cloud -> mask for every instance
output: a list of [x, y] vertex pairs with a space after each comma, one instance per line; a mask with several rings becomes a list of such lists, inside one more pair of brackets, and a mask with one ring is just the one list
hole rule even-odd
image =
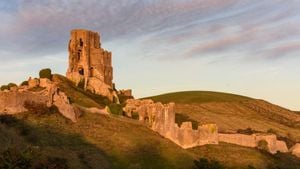
[[[147, 48], [154, 48], [154, 50], [161, 50], [160, 45], [170, 49], [168, 54], [164, 57], [169, 57], [172, 52], [182, 58], [191, 57], [196, 57], [200, 55], [209, 54], [234, 50], [241, 50], [250, 52], [254, 49], [262, 51], [275, 41], [286, 41], [290, 36], [299, 37], [298, 25], [300, 24], [299, 19], [299, 1], [267, 0], [245, 0], [241, 1], [235, 0], [216, 0], [212, 1], [206, 0], [167, 0], [163, 1], [153, 0], [134, 0], [118, 1], [102, 0], [104, 1], [90, 0], [86, 1], [76, 0], [70, 1], [66, 0], [32, 1], [17, 0], [15, 1], [5, 1], [0, 3], [1, 12], [0, 13], [2, 20], [0, 28], [0, 48], [1, 58], [35, 58], [47, 55], [59, 53], [66, 50], [70, 30], [74, 28], [83, 28], [90, 29], [101, 32], [101, 37], [105, 43], [117, 39], [126, 39], [129, 41], [136, 39], [143, 39], [144, 48], [133, 50], [147, 50]], [[171, 49], [176, 48], [179, 52]]]

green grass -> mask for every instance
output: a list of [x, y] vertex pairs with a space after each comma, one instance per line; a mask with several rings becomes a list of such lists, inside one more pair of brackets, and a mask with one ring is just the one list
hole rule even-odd
[[207, 145], [190, 149], [188, 150], [198, 155], [199, 157], [211, 159], [218, 161], [229, 168], [234, 169], [247, 169], [249, 165], [259, 169], [267, 168], [274, 169], [278, 168], [289, 169], [296, 169], [300, 167], [300, 161], [298, 158], [288, 154], [280, 154], [272, 155], [263, 151], [258, 150], [253, 148], [249, 148], [225, 143], [221, 143], [218, 145]]
[[180, 123], [183, 121], [191, 121], [195, 124], [217, 123], [220, 132], [229, 132], [248, 129], [246, 128], [251, 128], [256, 131], [265, 132], [271, 129], [276, 132], [276, 135], [285, 140], [289, 140], [289, 146], [293, 143], [300, 142], [300, 115], [297, 113], [262, 100], [259, 100], [237, 95], [224, 93], [200, 91], [191, 91], [187, 92], [180, 92], [165, 94], [157, 96], [149, 97], [155, 101], [164, 102], [162, 103], [172, 102], [176, 102], [176, 122]]
[[239, 101], [252, 100], [252, 99], [248, 97], [225, 93], [206, 91], [185, 91], [183, 92], [178, 92], [165, 94], [144, 98], [145, 99], [151, 99], [157, 102], [168, 103], [168, 102], [183, 103], [199, 103], [218, 102], [235, 102]]
[[123, 169], [129, 168], [162, 169], [189, 169], [194, 165], [192, 161], [202, 157], [219, 161], [229, 169], [241, 169], [245, 168], [250, 164], [258, 168], [266, 168], [266, 166], [290, 166], [299, 167], [300, 165], [295, 158], [288, 155], [273, 156], [269, 154], [261, 152], [256, 149], [221, 143], [220, 145], [208, 145], [185, 150], [179, 147], [170, 141], [162, 137], [137, 121], [117, 116], [107, 116], [87, 113], [82, 116], [78, 123], [73, 123], [63, 117], [58, 113], [39, 115], [29, 113], [13, 116], [8, 120], [0, 120], [0, 153], [9, 147], [16, 147], [21, 150], [25, 147], [31, 147], [41, 155], [34, 160], [40, 160], [51, 157], [66, 160], [69, 167], [75, 169], [98, 168], [100, 165], [102, 168]]
[[[49, 158], [66, 160], [69, 167], [73, 169], [105, 168], [120, 169], [140, 168], [147, 169], [191, 169], [194, 165], [192, 160], [197, 160], [201, 157], [219, 161], [229, 169], [246, 169], [249, 164], [258, 168], [281, 166], [300, 168], [299, 160], [294, 157], [284, 154], [273, 156], [251, 148], [247, 148], [229, 144], [211, 145], [203, 146], [185, 150], [176, 145], [169, 140], [164, 138], [136, 120], [129, 119], [121, 116], [113, 115], [109, 116], [87, 113], [83, 113], [78, 122], [73, 123], [66, 119], [57, 113], [43, 114], [24, 113], [2, 119], [0, 117], [0, 154], [8, 148], [12, 147], [21, 151], [26, 147], [31, 147], [40, 155], [33, 159], [38, 161]], [[179, 110], [177, 116], [177, 122], [187, 121], [191, 120], [195, 122], [202, 123], [211, 120], [215, 120], [219, 123], [231, 126], [235, 125], [239, 126], [245, 122], [245, 126], [253, 125], [253, 121], [257, 123], [255, 117], [258, 114], [251, 114], [252, 109], [241, 110], [239, 102], [252, 100], [246, 97], [221, 93], [207, 92], [181, 92], [176, 95], [172, 94], [166, 95], [168, 97], [156, 96], [166, 101], [178, 101]], [[76, 87], [72, 83], [64, 77], [59, 75], [53, 75], [54, 81], [59, 82], [60, 89], [66, 93], [74, 103], [87, 107], [102, 107], [107, 104], [104, 97], [94, 95]], [[281, 124], [278, 128], [273, 128], [276, 132], [280, 129], [290, 133], [294, 136], [300, 130], [293, 128], [289, 128]], [[269, 124], [268, 129], [276, 125], [264, 119], [258, 118], [261, 120], [259, 124]], [[243, 121], [238, 121], [241, 117]], [[236, 113], [237, 110], [241, 111]]]
[[5, 138], [5, 140], [0, 140], [0, 152], [2, 152], [8, 147], [28, 147], [26, 146], [38, 147], [39, 151], [42, 156], [66, 159], [70, 168], [81, 168], [85, 169], [90, 167], [95, 168], [99, 167], [117, 169], [138, 167], [145, 168], [190, 168], [193, 164], [193, 154], [187, 151], [182, 149], [168, 140], [163, 138], [159, 135], [136, 121], [125, 118], [113, 117], [85, 113], [78, 123], [72, 123], [65, 119], [57, 113], [49, 115], [38, 115], [30, 114], [21, 114], [14, 116], [7, 122], [0, 123], [0, 138]]
[[84, 91], [84, 90], [80, 88], [75, 86], [74, 83], [69, 80], [65, 77], [61, 75], [56, 74], [54, 75], [53, 76], [53, 81], [58, 82], [58, 84], [61, 90], [66, 93], [66, 95], [70, 98], [71, 102], [79, 105], [85, 107], [92, 107], [103, 108], [110, 103], [108, 99], [106, 97], [94, 94], [88, 91]]

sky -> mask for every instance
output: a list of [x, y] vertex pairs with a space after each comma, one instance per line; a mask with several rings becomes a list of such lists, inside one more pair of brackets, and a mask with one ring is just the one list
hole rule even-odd
[[133, 89], [133, 94], [137, 97], [149, 96], [169, 92], [195, 90], [228, 92], [266, 100], [275, 104], [294, 110], [300, 110], [300, 0], [112, 0], [0, 0], [0, 84], [6, 84], [10, 82], [20, 83], [30, 77], [37, 77], [40, 69], [50, 67], [54, 73], [65, 74], [68, 60], [67, 45], [71, 30], [77, 28], [93, 30], [101, 34], [102, 47], [113, 52], [114, 81], [118, 89]]

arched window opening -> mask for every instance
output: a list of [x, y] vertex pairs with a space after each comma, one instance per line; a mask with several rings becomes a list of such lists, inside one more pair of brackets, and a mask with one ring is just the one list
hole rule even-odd
[[80, 37], [79, 44], [80, 42], [80, 47], [83, 47], [83, 42], [81, 38]]
[[84, 69], [83, 68], [79, 68], [79, 73], [80, 75], [84, 75]]

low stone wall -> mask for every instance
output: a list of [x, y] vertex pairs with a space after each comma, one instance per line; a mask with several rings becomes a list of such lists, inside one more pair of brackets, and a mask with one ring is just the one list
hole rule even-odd
[[278, 152], [276, 151], [284, 152], [288, 152], [287, 146], [286, 146], [285, 142], [277, 140], [277, 139], [276, 135], [272, 134], [254, 134], [250, 135], [240, 134], [219, 134], [219, 141], [228, 143], [235, 144], [247, 147], [253, 147], [251, 148], [258, 147], [258, 143], [262, 140], [265, 140], [268, 144], [268, 148], [270, 153], [274, 154]]

